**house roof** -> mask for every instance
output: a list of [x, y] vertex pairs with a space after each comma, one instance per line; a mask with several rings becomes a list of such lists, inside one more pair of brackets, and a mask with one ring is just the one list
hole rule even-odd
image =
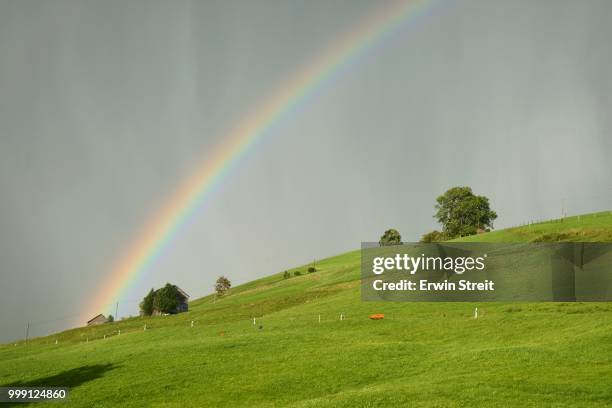
[[106, 317], [102, 314], [98, 314], [88, 321], [86, 322], [89, 323], [95, 320], [100, 317], [103, 317], [101, 318], [106, 319]]
[[187, 300], [190, 296], [187, 293], [180, 288], [181, 287], [176, 286], [177, 289], [181, 295], [183, 295]]

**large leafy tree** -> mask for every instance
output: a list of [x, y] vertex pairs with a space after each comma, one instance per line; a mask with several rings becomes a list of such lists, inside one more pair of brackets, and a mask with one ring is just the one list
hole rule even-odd
[[155, 292], [154, 309], [160, 312], [165, 313], [175, 313], [178, 306], [178, 304], [182, 297], [177, 287], [177, 286], [167, 283], [165, 286], [159, 289]]
[[151, 316], [154, 312], [169, 313], [176, 313], [179, 303], [186, 300], [182, 293], [179, 290], [177, 286], [167, 283], [165, 286], [157, 290], [151, 289], [140, 304], [141, 313], [146, 316]]
[[379, 242], [380, 246], [398, 245], [401, 244], [401, 236], [399, 232], [397, 230], [393, 229], [387, 229], [381, 237]]
[[478, 196], [474, 195], [470, 187], [455, 187], [448, 190], [436, 199], [437, 203], [435, 207], [437, 211], [434, 216], [443, 227], [443, 232], [448, 239], [475, 234], [480, 230], [485, 230], [493, 227], [493, 222], [497, 217], [496, 211], [491, 210], [488, 198], [484, 196]]

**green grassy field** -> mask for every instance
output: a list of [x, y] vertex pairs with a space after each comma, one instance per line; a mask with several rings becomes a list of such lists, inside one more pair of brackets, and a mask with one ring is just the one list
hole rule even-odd
[[[612, 303], [373, 303], [360, 301], [360, 253], [355, 251], [318, 262], [316, 273], [306, 273], [307, 267], [295, 268], [304, 274], [284, 280], [282, 272], [233, 288], [228, 296], [214, 303], [211, 296], [190, 302], [190, 312], [174, 316], [129, 319], [96, 327], [76, 329], [24, 343], [0, 345], [0, 385], [45, 386], [72, 386], [70, 406], [231, 406], [358, 407], [391, 406], [611, 406], [612, 400]], [[612, 213], [606, 212], [484, 234], [462, 240], [491, 242], [562, 241], [612, 241]], [[385, 320], [374, 321], [367, 319], [370, 313], [385, 313]], [[472, 319], [474, 307], [479, 307], [479, 319]]]

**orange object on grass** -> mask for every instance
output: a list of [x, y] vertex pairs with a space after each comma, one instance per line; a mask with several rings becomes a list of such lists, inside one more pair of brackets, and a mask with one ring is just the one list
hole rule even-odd
[[384, 319], [384, 314], [371, 314], [369, 317], [370, 319], [375, 320], [380, 320]]

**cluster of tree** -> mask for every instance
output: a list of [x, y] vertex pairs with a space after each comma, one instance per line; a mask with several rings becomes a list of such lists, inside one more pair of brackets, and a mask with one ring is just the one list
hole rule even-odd
[[[469, 186], [451, 188], [437, 198], [435, 207], [436, 211], [434, 217], [442, 225], [442, 231], [435, 230], [425, 234], [421, 237], [421, 242], [438, 242], [488, 231], [493, 228], [493, 222], [497, 217], [496, 211], [491, 210], [488, 197], [475, 195]], [[396, 229], [388, 229], [381, 237], [379, 243], [382, 246], [401, 244], [401, 235]]]
[[155, 312], [168, 313], [176, 313], [179, 303], [186, 301], [186, 299], [177, 286], [167, 283], [165, 286], [157, 290], [151, 289], [140, 304], [141, 315], [150, 316]]

